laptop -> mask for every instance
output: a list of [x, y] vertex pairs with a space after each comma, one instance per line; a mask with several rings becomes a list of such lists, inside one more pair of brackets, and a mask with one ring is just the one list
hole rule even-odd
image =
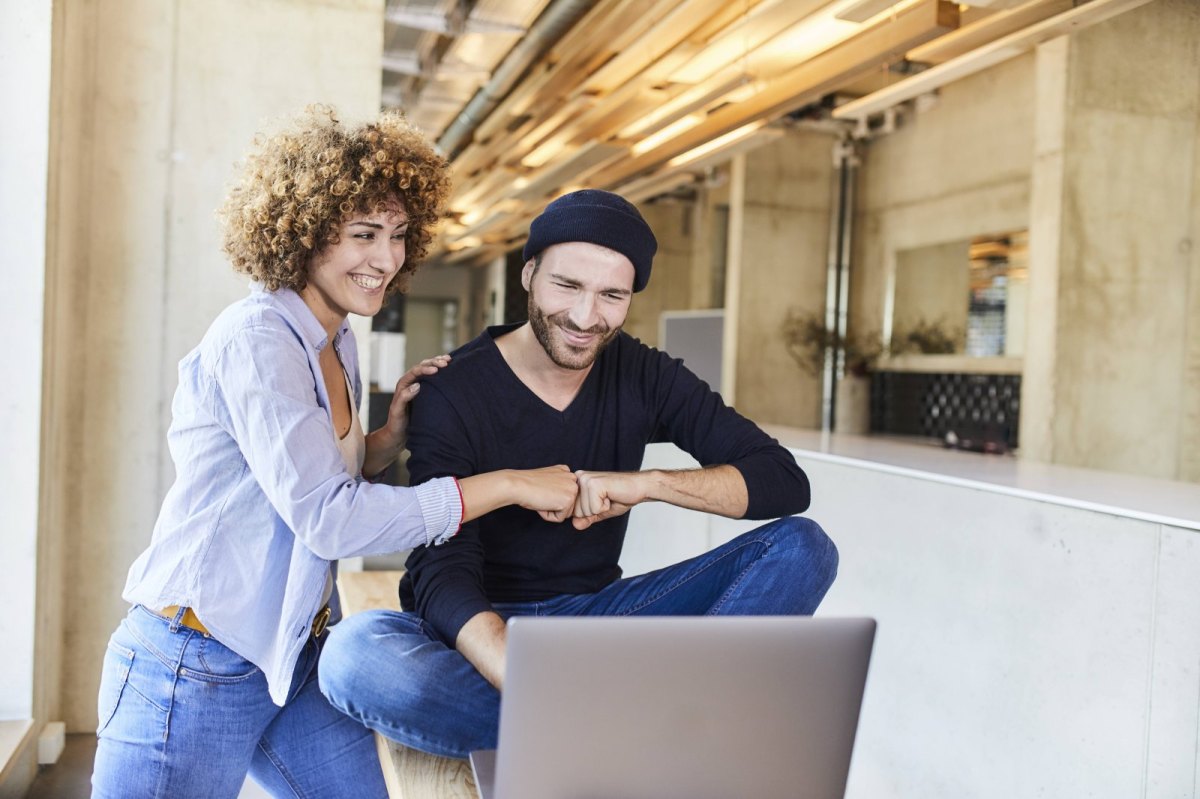
[[472, 753], [471, 762], [481, 799], [841, 799], [844, 793], [875, 629], [873, 619], [790, 617], [520, 617], [509, 620], [505, 690], [502, 696], [497, 750]]

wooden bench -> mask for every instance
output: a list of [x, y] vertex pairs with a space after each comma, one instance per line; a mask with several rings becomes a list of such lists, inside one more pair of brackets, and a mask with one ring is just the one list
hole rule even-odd
[[[398, 744], [377, 733], [376, 741], [382, 768], [390, 797], [394, 799], [476, 799], [477, 792], [469, 764], [465, 761], [433, 756]], [[397, 586], [403, 572], [399, 571], [343, 572], [338, 577], [339, 592], [344, 616], [370, 609], [386, 609], [399, 610]]]

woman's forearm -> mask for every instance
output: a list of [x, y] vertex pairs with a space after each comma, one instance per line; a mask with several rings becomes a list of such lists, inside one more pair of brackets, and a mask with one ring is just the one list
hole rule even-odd
[[555, 520], [570, 517], [578, 490], [575, 475], [564, 465], [527, 470], [502, 470], [461, 478], [458, 482], [463, 501], [463, 522], [467, 522], [507, 505], [516, 504], [528, 509], [541, 512], [546, 519], [546, 514], [555, 514]]
[[514, 490], [512, 485], [511, 470], [501, 470], [458, 479], [463, 502], [463, 523], [467, 522], [505, 506], [513, 503], [512, 495]]

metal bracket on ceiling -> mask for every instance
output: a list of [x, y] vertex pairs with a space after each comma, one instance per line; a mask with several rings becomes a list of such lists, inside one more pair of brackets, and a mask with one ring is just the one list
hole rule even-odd
[[458, 0], [447, 10], [443, 11], [431, 8], [416, 8], [409, 6], [389, 6], [385, 12], [386, 19], [392, 23], [453, 38], [468, 34], [509, 34], [524, 35], [528, 30], [523, 26], [496, 19], [490, 19], [473, 14], [471, 8], [472, 4], [463, 0]]

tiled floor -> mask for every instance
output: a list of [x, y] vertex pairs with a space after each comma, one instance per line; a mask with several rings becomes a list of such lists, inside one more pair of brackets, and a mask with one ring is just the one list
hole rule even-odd
[[[90, 734], [73, 734], [67, 736], [64, 752], [56, 764], [42, 767], [26, 799], [88, 799], [90, 795], [90, 778], [96, 747], [96, 737]], [[248, 779], [237, 799], [269, 799], [269, 795]]]

